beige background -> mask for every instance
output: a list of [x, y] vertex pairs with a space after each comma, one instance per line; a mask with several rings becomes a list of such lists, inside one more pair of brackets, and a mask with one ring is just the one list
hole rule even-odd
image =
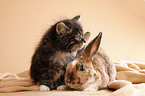
[[17, 73], [29, 69], [32, 53], [33, 55], [34, 50], [40, 39], [42, 34], [53, 24], [57, 21], [61, 19], [67, 18], [71, 18], [78, 14], [82, 16], [81, 20], [80, 20], [82, 24], [85, 31], [91, 31], [91, 36], [90, 40], [96, 36], [100, 31], [103, 32], [103, 37], [101, 45], [113, 60], [123, 59], [128, 60], [134, 61], [145, 62], [145, 50], [144, 52], [145, 46], [145, 0], [0, 0], [0, 73], [7, 72]]

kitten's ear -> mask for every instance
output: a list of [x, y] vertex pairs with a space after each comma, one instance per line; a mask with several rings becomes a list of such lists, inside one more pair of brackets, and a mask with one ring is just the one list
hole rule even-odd
[[71, 20], [77, 21], [80, 17], [80, 15], [76, 16]]
[[88, 59], [92, 59], [92, 56], [95, 55], [95, 54], [97, 51], [100, 45], [102, 36], [102, 32], [100, 32], [87, 46], [84, 51], [84, 52], [83, 56], [87, 58]]
[[66, 32], [66, 30], [68, 30], [70, 28], [66, 26], [63, 22], [59, 22], [56, 26], [56, 31], [58, 35], [60, 35]]

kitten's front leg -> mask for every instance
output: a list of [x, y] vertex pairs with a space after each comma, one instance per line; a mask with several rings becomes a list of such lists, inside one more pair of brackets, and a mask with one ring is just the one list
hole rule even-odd
[[40, 91], [50, 91], [50, 88], [48, 86], [44, 85], [40, 85], [39, 88]]
[[39, 86], [40, 84], [39, 89], [41, 91], [49, 91], [55, 88], [54, 87], [53, 83], [54, 85], [53, 80], [41, 80]]

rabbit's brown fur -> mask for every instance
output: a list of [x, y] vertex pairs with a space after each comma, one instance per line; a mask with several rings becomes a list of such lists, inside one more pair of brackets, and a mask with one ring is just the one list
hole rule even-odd
[[[65, 78], [65, 82], [67, 86], [74, 89], [88, 91], [97, 90], [101, 88], [106, 88], [109, 83], [115, 79], [116, 75], [116, 71], [115, 67], [113, 63], [110, 59], [105, 53], [102, 49], [103, 48], [99, 48], [101, 40], [102, 35], [101, 31], [98, 36], [91, 41], [84, 50], [82, 56], [76, 58], [75, 60], [68, 64], [66, 71]], [[82, 52], [78, 53], [79, 54]]]

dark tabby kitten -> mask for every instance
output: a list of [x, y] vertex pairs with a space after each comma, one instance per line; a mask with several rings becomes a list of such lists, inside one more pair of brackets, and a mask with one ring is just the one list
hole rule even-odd
[[84, 38], [83, 37], [83, 31], [81, 26], [78, 22], [78, 20], [80, 17], [81, 16], [77, 16], [72, 19], [68, 19], [64, 20], [58, 22], [54, 25], [45, 33], [32, 58], [32, 62], [30, 70], [30, 73], [31, 77], [34, 81], [36, 83], [40, 85], [40, 90], [50, 90], [57, 89], [58, 86], [63, 85], [65, 84], [64, 80], [64, 76], [66, 69], [67, 64], [73, 60], [75, 58], [77, 51], [81, 50], [82, 46], [85, 42]]

